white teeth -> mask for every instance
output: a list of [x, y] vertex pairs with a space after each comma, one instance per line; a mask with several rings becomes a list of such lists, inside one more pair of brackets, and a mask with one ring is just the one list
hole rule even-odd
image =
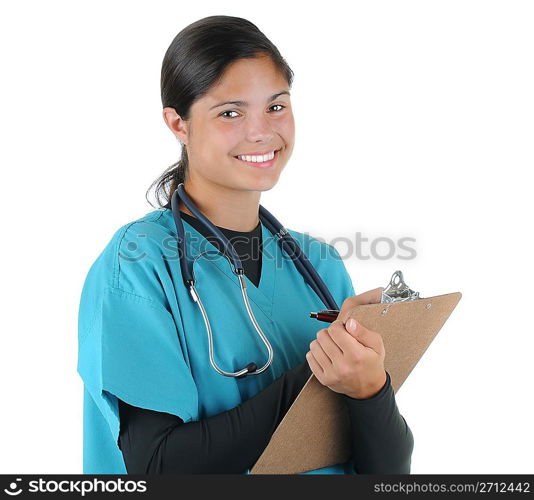
[[246, 155], [238, 155], [238, 159], [246, 161], [251, 162], [265, 162], [270, 160], [274, 158], [275, 152], [273, 151], [269, 153], [268, 154], [256, 156]]

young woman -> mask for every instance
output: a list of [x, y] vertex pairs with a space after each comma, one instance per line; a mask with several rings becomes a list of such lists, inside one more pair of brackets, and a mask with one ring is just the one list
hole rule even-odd
[[[353, 450], [350, 461], [309, 472], [343, 474], [366, 473], [409, 473], [414, 437], [398, 410], [388, 374], [384, 369], [384, 350], [380, 335], [348, 321], [352, 305], [379, 301], [380, 288], [354, 297], [352, 282], [335, 248], [294, 230], [289, 231], [338, 304], [343, 304], [339, 318], [329, 326], [309, 317], [309, 312], [326, 308], [297, 265], [279, 243], [276, 229], [261, 215], [260, 193], [274, 188], [292, 153], [295, 131], [290, 96], [293, 73], [277, 49], [254, 24], [242, 18], [213, 15], [189, 25], [176, 36], [165, 54], [160, 78], [164, 121], [183, 147], [180, 161], [168, 169], [155, 183], [159, 208], [119, 228], [89, 270], [82, 293], [79, 315], [79, 353], [78, 370], [84, 382], [84, 473], [248, 473], [267, 445], [278, 424], [312, 373], [346, 402], [351, 417]], [[236, 254], [242, 263], [242, 275], [231, 270]], [[214, 227], [230, 242], [231, 248], [213, 232]], [[187, 280], [187, 269], [192, 269], [194, 283]]]

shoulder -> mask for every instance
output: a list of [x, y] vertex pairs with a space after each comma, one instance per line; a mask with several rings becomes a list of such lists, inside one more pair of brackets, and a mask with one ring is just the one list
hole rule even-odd
[[100, 288], [112, 288], [137, 294], [150, 296], [150, 290], [145, 289], [148, 281], [157, 279], [157, 274], [162, 272], [166, 265], [167, 260], [177, 255], [175, 242], [177, 233], [169, 223], [171, 219], [167, 209], [156, 209], [136, 219], [130, 221], [117, 228], [104, 248], [92, 264], [87, 275], [85, 287]]

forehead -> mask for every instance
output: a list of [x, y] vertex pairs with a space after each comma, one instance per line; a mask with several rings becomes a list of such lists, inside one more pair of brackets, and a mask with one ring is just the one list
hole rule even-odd
[[270, 57], [263, 56], [257, 58], [241, 59], [229, 65], [224, 72], [221, 79], [216, 85], [212, 86], [202, 99], [203, 103], [207, 106], [215, 105], [220, 101], [229, 98], [239, 99], [248, 97], [251, 101], [255, 99], [264, 104], [266, 97], [282, 90], [288, 90], [288, 83], [285, 77], [281, 71], [272, 61]]

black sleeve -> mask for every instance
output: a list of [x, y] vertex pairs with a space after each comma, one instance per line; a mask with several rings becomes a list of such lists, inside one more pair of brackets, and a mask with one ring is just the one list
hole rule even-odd
[[296, 367], [287, 371], [266, 388], [248, 400], [232, 409], [208, 418], [186, 423], [174, 415], [132, 406], [119, 399], [120, 430], [118, 443], [123, 455], [128, 474], [154, 474], [229, 473], [242, 474], [252, 467], [266, 447], [276, 428], [312, 373], [306, 360], [305, 361]]
[[356, 399], [343, 394], [342, 396], [348, 407], [351, 422], [353, 455], [352, 460], [355, 472], [359, 474], [409, 474], [414, 441], [412, 433], [404, 417], [400, 414], [395, 400], [395, 396], [391, 383], [390, 375], [386, 371], [387, 379], [382, 389], [375, 395], [367, 399]]

